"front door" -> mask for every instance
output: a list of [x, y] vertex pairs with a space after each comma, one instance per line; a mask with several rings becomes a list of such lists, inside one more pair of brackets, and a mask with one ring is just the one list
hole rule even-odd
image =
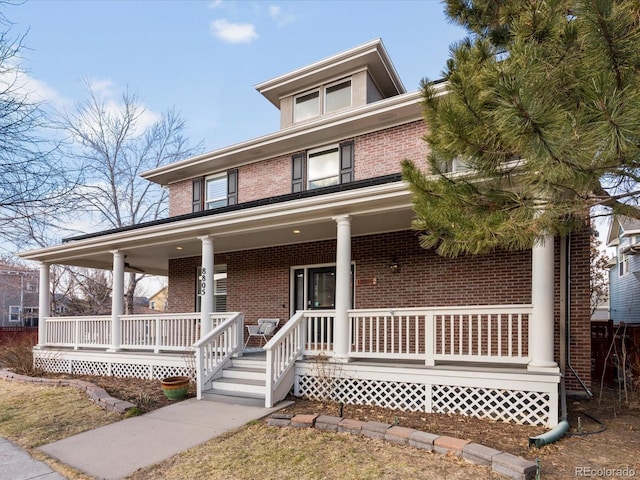
[[[300, 310], [330, 310], [335, 309], [335, 295], [336, 291], [335, 276], [336, 272], [335, 265], [325, 266], [296, 268], [293, 273], [293, 312]], [[351, 287], [351, 308], [353, 308], [353, 266], [352, 264]]]
[[307, 309], [335, 309], [335, 267], [308, 268], [308, 282], [307, 305]]

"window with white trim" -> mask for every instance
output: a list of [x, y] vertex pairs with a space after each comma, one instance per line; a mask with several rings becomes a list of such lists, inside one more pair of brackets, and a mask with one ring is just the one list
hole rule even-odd
[[205, 208], [210, 209], [222, 207], [227, 205], [227, 175], [225, 174], [207, 177], [205, 181]]
[[299, 122], [314, 118], [326, 113], [337, 111], [348, 107], [352, 105], [352, 83], [351, 78], [343, 79], [337, 81], [294, 96], [293, 115], [293, 123]]
[[310, 189], [339, 184], [340, 162], [338, 144], [329, 148], [316, 149], [308, 151], [307, 168], [307, 188]]
[[320, 115], [320, 90], [316, 90], [311, 92], [307, 92], [294, 98], [294, 122], [300, 122]]
[[325, 86], [325, 113], [327, 113], [351, 106], [352, 102], [351, 78], [347, 80], [344, 80]]
[[297, 193], [306, 190], [352, 182], [354, 178], [354, 141], [346, 141], [339, 144], [330, 145], [298, 153], [292, 156], [292, 192]]
[[622, 253], [620, 253], [618, 257], [619, 275], [623, 276], [628, 273], [629, 269], [629, 255]]
[[20, 322], [21, 320], [21, 310], [20, 306], [9, 306], [9, 322], [16, 323]]

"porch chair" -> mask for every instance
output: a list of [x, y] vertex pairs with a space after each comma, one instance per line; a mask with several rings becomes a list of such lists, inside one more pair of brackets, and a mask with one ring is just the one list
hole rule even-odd
[[[272, 337], [279, 323], [280, 319], [278, 318], [261, 318], [257, 320], [257, 325], [247, 325], [248, 337], [245, 343], [245, 349], [250, 339], [254, 336], [258, 336], [264, 339], [265, 345], [268, 341], [267, 337]], [[262, 339], [260, 342], [260, 346], [262, 346]]]

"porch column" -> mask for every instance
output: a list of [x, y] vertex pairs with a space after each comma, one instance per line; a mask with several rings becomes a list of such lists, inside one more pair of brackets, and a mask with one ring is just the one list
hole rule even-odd
[[351, 294], [350, 290], [351, 280], [351, 218], [347, 215], [337, 217], [333, 217], [337, 224], [336, 278], [335, 293], [335, 308], [334, 339], [334, 354], [337, 360], [348, 361], [349, 341], [349, 322], [348, 311], [350, 307]]
[[214, 283], [214, 246], [213, 237], [209, 236], [203, 236], [198, 238], [202, 241], [202, 259], [200, 284], [201, 290], [201, 337], [212, 330], [212, 325], [211, 314], [214, 310], [214, 299], [213, 295]]
[[528, 366], [528, 370], [540, 370], [559, 369], [554, 359], [554, 237], [546, 236], [536, 242], [532, 250], [532, 297], [533, 311], [529, 323], [529, 330], [528, 347], [531, 360]]
[[111, 348], [108, 350], [114, 352], [120, 350], [121, 330], [120, 318], [124, 311], [124, 279], [125, 257], [125, 253], [118, 250], [111, 251], [113, 258], [113, 269], [112, 292], [112, 302], [111, 341]]
[[47, 329], [45, 318], [50, 316], [50, 272], [49, 263], [41, 262], [39, 266], [39, 298], [38, 331], [38, 348], [43, 348], [46, 343], [46, 327]]

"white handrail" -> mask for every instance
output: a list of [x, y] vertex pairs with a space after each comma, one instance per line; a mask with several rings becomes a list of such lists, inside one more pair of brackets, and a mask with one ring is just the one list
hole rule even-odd
[[196, 356], [197, 398], [201, 400], [203, 392], [220, 371], [229, 363], [234, 355], [238, 355], [242, 353], [244, 329], [244, 315], [238, 311], [232, 314], [232, 316], [224, 321], [210, 332], [206, 334], [193, 345]]
[[305, 316], [303, 311], [297, 311], [267, 343], [264, 348], [266, 352], [266, 378], [265, 407], [270, 408], [285, 397], [293, 385], [293, 368], [297, 359], [301, 356], [303, 351], [306, 325], [304, 321]]

